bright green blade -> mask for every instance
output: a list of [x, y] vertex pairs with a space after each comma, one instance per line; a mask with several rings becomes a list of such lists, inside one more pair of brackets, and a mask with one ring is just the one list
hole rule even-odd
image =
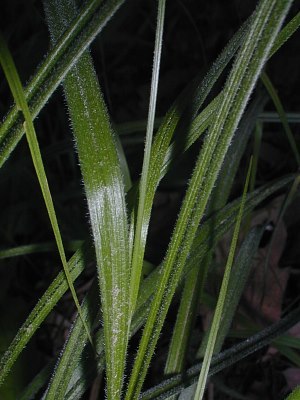
[[299, 400], [300, 398], [300, 386], [298, 386], [298, 387], [294, 389], [292, 393], [285, 399], [287, 400]]
[[149, 171], [150, 165], [152, 144], [157, 97], [162, 44], [164, 21], [166, 0], [159, 0], [158, 7], [157, 23], [155, 44], [153, 65], [149, 108], [146, 135], [144, 155], [141, 178], [139, 186], [139, 192], [137, 212], [137, 217], [134, 238], [132, 254], [131, 281], [130, 284], [130, 306], [131, 314], [133, 314], [135, 307], [138, 295], [145, 249], [146, 239], [146, 233], [148, 230], [147, 218], [145, 218], [145, 214], [146, 198], [148, 190], [149, 180]]
[[[109, 400], [116, 400], [120, 398], [122, 389], [125, 360], [130, 324], [129, 293], [130, 274], [129, 255], [129, 242], [124, 185], [116, 144], [106, 108], [90, 55], [87, 51], [80, 59], [65, 78], [64, 87], [71, 121], [75, 138], [88, 206], [97, 262], [97, 266], [100, 288], [104, 327], [107, 388], [107, 395]], [[45, 1], [45, 9], [53, 41], [57, 40], [60, 34], [68, 25], [76, 14], [75, 1]], [[56, 397], [54, 392], [48, 399]]]
[[[61, 235], [55, 211], [53, 202], [48, 183], [38, 143], [36, 134], [30, 112], [24, 93], [21, 82], [11, 55], [2, 37], [0, 35], [0, 61], [18, 109], [22, 111], [25, 120], [24, 127], [31, 154], [32, 159], [38, 179], [50, 220], [63, 267], [73, 299], [79, 314], [81, 317], [81, 310], [80, 306], [69, 270]], [[89, 333], [87, 325], [86, 327], [89, 339], [92, 345], [92, 339]]]

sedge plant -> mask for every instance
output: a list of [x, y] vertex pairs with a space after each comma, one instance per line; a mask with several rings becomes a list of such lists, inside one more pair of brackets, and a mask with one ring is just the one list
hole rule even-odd
[[[160, 66], [164, 48], [164, 28], [167, 21], [168, 1], [157, 1], [156, 33], [153, 38], [154, 50], [147, 122], [141, 124], [146, 129], [142, 165], [138, 179], [131, 176], [128, 156], [122, 142], [121, 127], [113, 123], [98, 78], [89, 47], [106, 25], [114, 23], [113, 14], [125, 12], [126, 0], [88, 0], [79, 6], [75, 0], [44, 0], [45, 19], [50, 35], [50, 50], [27, 85], [23, 88], [16, 66], [3, 38], [0, 43], [0, 60], [15, 102], [0, 126], [0, 165], [2, 173], [25, 132], [55, 237], [63, 268], [48, 286], [46, 290], [3, 353], [0, 363], [0, 385], [5, 385], [19, 356], [56, 305], [69, 290], [78, 311], [59, 355], [44, 366], [18, 396], [22, 400], [34, 398], [51, 399], [80, 399], [104, 375], [104, 390], [97, 389], [108, 400], [203, 398], [208, 378], [234, 364], [273, 341], [283, 353], [295, 355], [300, 343], [283, 334], [300, 320], [300, 306], [296, 306], [278, 321], [266, 327], [247, 326], [251, 334], [223, 351], [223, 346], [235, 316], [239, 316], [238, 305], [249, 276], [253, 259], [264, 231], [264, 226], [250, 228], [252, 211], [279, 191], [287, 192], [299, 179], [295, 171], [263, 185], [256, 185], [259, 151], [256, 137], [252, 174], [249, 169], [243, 195], [228, 201], [242, 159], [247, 158], [246, 149], [266, 103], [267, 93], [256, 90], [261, 78], [275, 104], [298, 166], [299, 152], [282, 106], [265, 71], [268, 61], [297, 30], [300, 24], [300, 14], [289, 15], [293, 0], [260, 0], [251, 15], [234, 35], [204, 76], [199, 73], [185, 88], [162, 117], [156, 113], [160, 84]], [[64, 240], [57, 213], [51, 195], [34, 126], [35, 119], [60, 85], [62, 85], [70, 128], [78, 158], [91, 234], [78, 240]], [[145, 258], [155, 197], [163, 179], [190, 148], [196, 149], [196, 158], [164, 256], [157, 265], [150, 264]], [[214, 253], [219, 240], [234, 228], [234, 232], [218, 300], [212, 298], [205, 289], [214, 265]], [[163, 348], [165, 364], [160, 384], [149, 387], [148, 376], [170, 308], [178, 307], [178, 312], [167, 347]], [[33, 243], [0, 250], [0, 257], [5, 261], [11, 257], [55, 251], [52, 243]], [[197, 331], [196, 318], [201, 304], [217, 309], [210, 330], [196, 338], [198, 351], [191, 349]], [[84, 275], [90, 264], [94, 265], [92, 281], [80, 304], [76, 292], [76, 280]], [[140, 125], [136, 120], [125, 129], [133, 134]], [[221, 76], [226, 82], [218, 92], [216, 83]], [[65, 247], [72, 256], [67, 258]]]

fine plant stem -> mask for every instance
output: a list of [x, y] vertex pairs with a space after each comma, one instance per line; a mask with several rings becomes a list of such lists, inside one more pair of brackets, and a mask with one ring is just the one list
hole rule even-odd
[[280, 118], [284, 129], [286, 133], [289, 142], [299, 169], [300, 165], [300, 156], [299, 151], [288, 121], [286, 114], [281, 101], [268, 75], [264, 71], [261, 75], [261, 79], [269, 94], [272, 100]]
[[133, 314], [139, 290], [142, 266], [144, 257], [144, 252], [146, 240], [147, 226], [143, 226], [144, 221], [145, 201], [147, 193], [148, 179], [151, 155], [152, 142], [154, 126], [158, 87], [161, 56], [164, 21], [166, 0], [159, 0], [154, 55], [149, 108], [146, 134], [146, 138], [142, 171], [141, 180], [139, 186], [139, 196], [136, 227], [134, 237], [131, 274], [130, 295], [130, 306], [131, 314]]
[[20, 79], [15, 66], [14, 62], [2, 36], [0, 36], [0, 61], [7, 79], [18, 109], [22, 111], [25, 120], [24, 127], [33, 162], [39, 182], [53, 231], [63, 267], [73, 299], [79, 314], [82, 319], [85, 328], [91, 345], [93, 345], [92, 339], [88, 328], [83, 318], [81, 309], [70, 274], [60, 231], [49, 186], [44, 167], [36, 134], [31, 115], [24, 93]]
[[216, 342], [219, 329], [223, 315], [224, 306], [226, 299], [229, 281], [237, 244], [241, 224], [242, 220], [246, 197], [250, 178], [251, 170], [252, 158], [251, 158], [243, 193], [240, 209], [237, 218], [227, 261], [218, 299], [212, 323], [204, 356], [203, 363], [199, 377], [194, 400], [202, 400], [204, 394], [208, 373]]
[[258, 163], [262, 137], [263, 129], [263, 123], [259, 121], [256, 124], [254, 135], [253, 157], [253, 161], [251, 175], [249, 187], [250, 192], [254, 191], [256, 179]]

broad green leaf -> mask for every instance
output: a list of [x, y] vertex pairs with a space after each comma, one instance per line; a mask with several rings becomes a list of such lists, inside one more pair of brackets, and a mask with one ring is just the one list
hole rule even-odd
[[261, 2], [256, 11], [255, 16], [236, 59], [224, 89], [220, 106], [213, 124], [209, 131], [204, 144], [202, 148], [183, 203], [166, 256], [159, 286], [154, 297], [149, 315], [140, 344], [129, 383], [126, 400], [136, 399], [139, 394], [157, 342], [165, 317], [181, 275], [182, 270], [189, 253], [199, 222], [202, 217], [225, 155], [256, 82], [270, 51], [285, 16], [291, 4], [291, 0], [278, 3], [269, 0]]
[[[35, 332], [62, 296], [66, 291], [68, 286], [63, 272], [61, 272], [49, 287], [18, 332], [15, 338], [3, 356], [0, 362], [0, 385], [18, 357]], [[199, 265], [204, 255], [212, 246], [211, 241], [209, 238], [211, 233], [209, 221], [203, 225], [196, 236], [193, 246], [191, 259], [189, 259], [185, 269], [185, 274], [195, 265]], [[288, 176], [276, 182], [267, 185], [255, 191], [248, 197], [245, 212], [251, 210], [270, 195], [283, 188], [291, 182], [294, 176]], [[69, 268], [73, 281], [80, 275], [84, 268], [84, 265], [90, 260], [92, 252], [89, 244], [84, 244], [74, 255], [69, 262]], [[238, 209], [238, 202], [235, 202], [220, 212], [218, 230], [214, 233], [216, 241], [232, 226], [232, 222]], [[155, 270], [145, 282], [149, 289], [141, 291], [141, 295], [147, 298], [147, 293], [153, 293], [156, 288], [157, 276], [160, 276], [160, 270]]]
[[[124, 2], [124, 0], [108, 0], [100, 9], [96, 7], [102, 2], [99, 0], [93, 0], [88, 2], [81, 13], [47, 57], [34, 76], [32, 80], [25, 89], [26, 97], [28, 101], [31, 114], [33, 119], [37, 116], [58, 86], [61, 84], [66, 75], [72, 67], [115, 13]], [[0, 127], [0, 169], [22, 137], [24, 132], [24, 128], [16, 107], [14, 107], [7, 116]]]
[[[99, 357], [97, 364], [97, 370], [95, 370], [92, 362], [88, 362], [87, 366], [83, 369], [77, 362], [78, 358], [83, 359], [87, 358], [81, 355], [83, 346], [78, 346], [77, 343], [87, 343], [87, 336], [80, 319], [81, 318], [77, 318], [70, 336], [61, 355], [61, 359], [57, 364], [57, 368], [60, 368], [60, 364], [64, 365], [65, 374], [64, 379], [70, 382], [70, 375], [75, 371], [69, 387], [69, 394], [70, 398], [80, 398], [85, 390], [89, 387], [95, 377], [104, 367], [102, 354], [104, 349], [103, 344], [103, 333], [101, 330], [96, 337], [96, 352]], [[149, 306], [149, 302], [156, 289], [160, 274], [160, 268], [156, 268], [142, 283], [137, 303], [138, 310], [134, 315], [131, 328], [131, 334], [145, 322]], [[212, 233], [216, 239], [216, 242], [232, 227], [239, 209], [240, 200], [238, 200], [221, 211], [214, 216], [215, 226], [215, 231]], [[194, 249], [191, 253], [191, 257], [185, 270], [185, 274], [197, 265], [199, 256], [202, 260], [206, 252], [210, 251], [211, 245], [207, 235], [207, 228], [210, 229], [211, 223], [209, 219], [203, 226], [199, 228], [198, 239], [195, 243]], [[275, 184], [256, 191], [252, 195], [247, 197], [247, 202], [245, 208], [245, 213], [249, 212], [258, 204], [275, 191], [282, 187], [283, 181], [281, 183]], [[52, 386], [57, 385], [57, 391], [60, 391], [59, 384], [59, 379], [53, 378]], [[85, 305], [83, 303], [83, 313]], [[74, 393], [77, 393], [76, 397]]]
[[[240, 205], [240, 199], [239, 199], [220, 210], [217, 214], [212, 217], [215, 223], [213, 232], [211, 232], [211, 222], [209, 218], [198, 230], [197, 236], [194, 242], [190, 257], [185, 267], [183, 274], [182, 279], [189, 273], [199, 265], [199, 261], [209, 252], [218, 241], [233, 225], [237, 215]], [[76, 379], [71, 378], [77, 382], [73, 384], [73, 388], [70, 392], [70, 399], [79, 398], [92, 382], [95, 377], [96, 371], [89, 365], [87, 365], [83, 373], [79, 367], [73, 362], [75, 357], [70, 359], [70, 363], [68, 367], [71, 371], [76, 370]], [[143, 282], [141, 288], [137, 304], [141, 307], [148, 304], [149, 300], [156, 290], [161, 271], [161, 267], [154, 270]], [[273, 185], [268, 185], [247, 196], [247, 200], [244, 211], [246, 215], [258, 204], [275, 191], [282, 187], [283, 181]], [[80, 342], [87, 341], [86, 333], [81, 327], [81, 337], [76, 341]], [[99, 355], [103, 350], [102, 342], [96, 341], [96, 348]], [[209, 237], [211, 233], [215, 239], [213, 245]], [[68, 354], [78, 351], [76, 345]], [[100, 362], [98, 373], [104, 366]], [[71, 393], [78, 393], [74, 398]], [[286, 182], [291, 182], [291, 178], [288, 178]], [[87, 378], [87, 370], [90, 371]], [[81, 324], [80, 319], [76, 322]], [[141, 324], [145, 321], [147, 314]], [[136, 321], [134, 316], [133, 324]]]
[[[44, 167], [36, 134], [29, 108], [25, 97], [21, 82], [11, 55], [2, 37], [0, 35], [0, 62], [4, 71], [7, 80], [16, 103], [17, 108], [22, 111], [25, 120], [24, 125], [27, 140], [30, 150], [31, 156], [38, 179], [48, 213], [55, 239], [66, 277], [73, 299], [79, 314], [82, 318], [80, 305], [76, 293], [70, 274], [60, 231], [49, 186]], [[87, 325], [85, 327], [90, 341], [92, 344], [92, 339], [89, 333]]]
[[[114, 136], [98, 81], [95, 73], [90, 55], [86, 51], [64, 79], [64, 87], [71, 121], [74, 133], [87, 201], [95, 248], [101, 297], [101, 302], [104, 330], [107, 386], [107, 393], [108, 399], [118, 400], [121, 395], [130, 322], [129, 293], [130, 274], [129, 255], [129, 236], [127, 220], [124, 185]], [[72, 16], [76, 15], [75, 2], [67, 1], [46, 1], [45, 6], [49, 26], [54, 42], [71, 21]], [[54, 394], [48, 397], [54, 399]]]
[[300, 386], [296, 387], [293, 391], [286, 399], [287, 400], [299, 400], [300, 398]]

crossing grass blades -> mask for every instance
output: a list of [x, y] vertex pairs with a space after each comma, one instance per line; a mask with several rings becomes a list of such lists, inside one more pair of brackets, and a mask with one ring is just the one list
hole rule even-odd
[[[157, 6], [156, 34], [153, 38], [154, 55], [143, 161], [139, 180], [132, 182], [122, 144], [108, 113], [89, 47], [107, 24], [114, 24], [114, 13], [122, 13], [127, 4], [125, 0], [85, 1], [79, 10], [74, 0], [44, 0], [44, 9], [51, 42], [51, 48], [28, 84], [23, 87], [6, 41], [1, 37], [0, 62], [15, 102], [0, 126], [0, 168], [4, 166], [25, 133], [61, 260], [62, 268], [26, 319], [3, 354], [0, 363], [0, 383], [4, 388], [13, 373], [13, 368], [22, 352], [61, 298], [70, 290], [78, 312], [59, 356], [44, 367], [19, 395], [19, 399], [81, 399], [92, 386], [97, 376], [104, 376], [105, 396], [108, 400], [161, 399], [204, 399], [208, 379], [269, 344], [284, 340], [288, 349], [299, 348], [299, 343], [283, 334], [300, 320], [300, 306], [295, 307], [274, 324], [253, 332], [246, 340], [241, 339], [223, 350], [256, 254], [265, 226], [251, 226], [251, 212], [279, 191], [295, 196], [299, 178], [295, 173], [254, 188], [258, 152], [254, 150], [253, 161], [244, 175], [244, 188], [239, 198], [229, 202], [229, 196], [250, 136], [264, 107], [266, 97], [256, 94], [255, 88], [261, 76], [271, 91], [272, 87], [264, 70], [268, 61], [297, 30], [300, 24], [300, 14], [289, 16], [292, 0], [261, 0], [203, 77], [199, 74], [173, 103], [163, 118], [158, 120], [156, 113], [167, 1], [161, 0], [151, 6]], [[78, 156], [92, 235], [71, 248], [73, 255], [67, 260], [63, 237], [52, 199], [34, 125], [35, 119], [62, 83], [74, 146]], [[175, 163], [199, 139], [201, 143], [180, 209], [163, 259], [146, 274], [145, 252], [154, 200], [160, 182]], [[211, 303], [205, 289], [217, 242], [228, 232], [233, 234], [218, 298]], [[177, 315], [164, 356], [165, 364], [160, 383], [145, 390], [150, 366], [156, 362], [155, 353], [170, 307], [177, 307]], [[198, 350], [191, 365], [186, 364], [191, 358], [191, 340], [200, 304], [209, 304], [215, 311], [211, 326], [197, 341]], [[91, 261], [96, 266], [93, 281], [80, 306], [74, 285]], [[30, 246], [0, 251], [1, 259], [49, 249], [45, 245], [35, 249]], [[222, 90], [212, 99], [212, 88], [226, 69], [227, 78]], [[300, 158], [294, 138], [288, 129], [287, 139], [298, 162]], [[297, 398], [296, 392], [288, 398]]]

